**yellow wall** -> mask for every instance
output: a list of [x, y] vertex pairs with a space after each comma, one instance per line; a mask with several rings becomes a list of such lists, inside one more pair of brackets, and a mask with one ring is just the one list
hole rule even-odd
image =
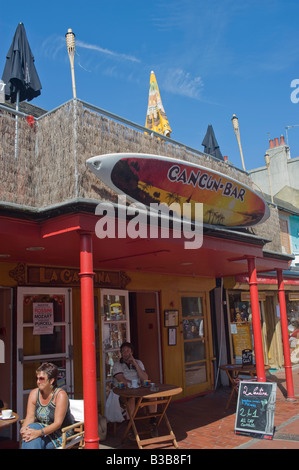
[[[173, 383], [182, 386], [184, 385], [184, 362], [183, 352], [182, 327], [181, 317], [178, 329], [177, 344], [174, 346], [168, 346], [168, 330], [164, 326], [164, 318], [163, 311], [169, 309], [178, 309], [181, 316], [180, 297], [182, 295], [196, 295], [203, 293], [206, 299], [207, 326], [208, 338], [210, 345], [210, 357], [212, 357], [212, 349], [210, 315], [209, 295], [209, 291], [215, 287], [215, 279], [209, 278], [181, 277], [169, 275], [151, 274], [136, 272], [127, 272], [130, 281], [126, 288], [128, 291], [154, 291], [159, 293], [160, 307], [163, 372], [164, 383]], [[80, 398], [83, 394], [82, 377], [82, 351], [81, 328], [81, 304], [80, 287], [72, 287], [72, 310], [73, 332], [74, 358], [74, 385], [76, 398]], [[0, 286], [7, 287], [17, 287], [17, 282], [9, 276], [9, 272], [16, 268], [17, 264], [7, 263], [0, 263]], [[95, 294], [98, 298], [99, 311], [95, 313], [100, 317], [100, 289], [95, 289]], [[210, 361], [208, 361], [208, 370], [209, 382], [212, 383], [212, 373]], [[101, 337], [98, 343], [101, 346]]]
[[[146, 290], [159, 292], [160, 298], [162, 345], [162, 350], [164, 381], [166, 383], [173, 383], [180, 386], [184, 386], [184, 363], [182, 337], [182, 332], [180, 296], [184, 294], [206, 293], [206, 309], [207, 315], [209, 344], [212, 345], [211, 336], [209, 293], [215, 286], [215, 279], [209, 278], [181, 277], [166, 275], [126, 272], [131, 281], [126, 287], [130, 291]], [[168, 330], [164, 326], [164, 317], [163, 312], [168, 309], [177, 309], [180, 313], [180, 320], [177, 338], [177, 344], [174, 346], [168, 346]], [[211, 384], [211, 374], [210, 363], [208, 360], [208, 373]], [[210, 347], [210, 357], [212, 357], [212, 347]]]

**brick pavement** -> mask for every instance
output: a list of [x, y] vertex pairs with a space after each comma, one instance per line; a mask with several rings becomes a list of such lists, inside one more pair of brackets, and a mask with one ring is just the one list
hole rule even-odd
[[[231, 402], [230, 407], [225, 411], [225, 407], [230, 393], [230, 387], [222, 387], [213, 393], [187, 401], [171, 402], [167, 413], [178, 442], [179, 449], [240, 449], [254, 450], [261, 449], [299, 449], [299, 365], [293, 368], [293, 376], [295, 401], [287, 401], [286, 396], [286, 385], [284, 369], [273, 373], [268, 378], [277, 382], [277, 388], [274, 423], [275, 429], [273, 440], [255, 439], [245, 436], [235, 435], [234, 430], [235, 422], [236, 400]], [[99, 444], [100, 449], [137, 449], [137, 444], [127, 439], [124, 443], [120, 443], [125, 427], [123, 423], [117, 427], [116, 435], [112, 432], [113, 428], [109, 425], [107, 439]], [[146, 449], [174, 449], [169, 443], [165, 445], [147, 446]], [[3, 441], [1, 448], [17, 448], [17, 443], [9, 442], [7, 447]], [[164, 433], [162, 427], [160, 434]]]
[[[234, 434], [236, 402], [232, 400], [229, 408], [225, 410], [226, 403], [231, 389], [227, 387], [222, 387], [214, 393], [187, 401], [172, 402], [167, 413], [178, 442], [179, 449], [299, 449], [299, 366], [293, 366], [293, 376], [295, 401], [286, 400], [286, 385], [284, 369], [273, 373], [267, 378], [277, 382], [277, 388], [274, 423], [275, 429], [273, 440], [256, 439], [246, 436], [242, 436]], [[137, 449], [136, 443], [127, 440], [122, 444], [121, 437], [124, 431], [124, 424], [118, 426], [117, 432], [115, 436], [110, 431], [106, 440], [100, 444], [100, 448], [125, 449]], [[175, 449], [167, 443], [166, 445], [147, 446], [146, 449]]]

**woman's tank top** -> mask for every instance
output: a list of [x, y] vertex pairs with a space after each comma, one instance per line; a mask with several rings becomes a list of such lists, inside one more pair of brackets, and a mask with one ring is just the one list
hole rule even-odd
[[[56, 405], [54, 402], [54, 398], [61, 389], [57, 388], [53, 394], [48, 404], [43, 406], [40, 401], [40, 390], [37, 391], [37, 398], [35, 412], [35, 417], [37, 422], [41, 423], [44, 427], [49, 425], [53, 423], [55, 414]], [[74, 418], [70, 411], [69, 403], [68, 401], [68, 406], [66, 414], [63, 422], [61, 428], [63, 428], [74, 423]], [[61, 431], [60, 429], [47, 436], [51, 439], [55, 446], [59, 446], [61, 443]]]

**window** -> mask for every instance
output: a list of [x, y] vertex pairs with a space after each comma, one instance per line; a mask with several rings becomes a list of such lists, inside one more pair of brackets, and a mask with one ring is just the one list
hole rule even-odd
[[183, 331], [184, 353], [185, 375], [185, 382], [187, 387], [205, 382], [207, 381], [206, 350], [203, 305], [203, 301], [202, 297], [181, 297]]

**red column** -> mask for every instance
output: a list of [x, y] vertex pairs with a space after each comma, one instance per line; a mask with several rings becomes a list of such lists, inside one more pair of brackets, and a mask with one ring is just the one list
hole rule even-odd
[[248, 258], [248, 266], [249, 282], [251, 302], [252, 316], [252, 321], [254, 341], [255, 358], [256, 362], [257, 376], [257, 381], [262, 382], [266, 381], [265, 372], [262, 339], [261, 328], [260, 315], [258, 294], [257, 281], [255, 262], [255, 258]]
[[286, 380], [287, 392], [287, 398], [290, 400], [295, 400], [294, 393], [293, 381], [291, 361], [290, 356], [290, 352], [288, 330], [287, 314], [286, 310], [285, 293], [283, 279], [282, 270], [278, 269], [277, 271], [278, 289], [281, 323], [282, 337], [283, 341], [284, 359]]
[[99, 449], [98, 423], [97, 396], [96, 377], [96, 362], [95, 339], [94, 308], [94, 295], [93, 280], [94, 276], [93, 267], [92, 240], [92, 235], [89, 233], [80, 233], [80, 273], [79, 273], [81, 284], [81, 311], [82, 333], [82, 357], [83, 379], [84, 414], [85, 428], [85, 449]]

